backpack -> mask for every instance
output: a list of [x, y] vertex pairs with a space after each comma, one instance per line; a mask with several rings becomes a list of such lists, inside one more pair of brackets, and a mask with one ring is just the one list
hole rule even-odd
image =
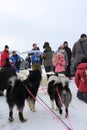
[[87, 69], [84, 69], [81, 76], [81, 81], [84, 82], [84, 83], [87, 87]]

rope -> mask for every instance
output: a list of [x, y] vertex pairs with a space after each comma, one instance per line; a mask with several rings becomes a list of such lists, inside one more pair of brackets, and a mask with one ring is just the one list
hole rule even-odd
[[67, 114], [65, 109], [66, 109], [61, 97], [61, 96], [58, 90], [58, 87], [56, 87], [56, 90], [59, 97], [61, 103], [65, 111], [67, 118], [68, 121], [70, 125], [71, 129], [72, 130], [73, 130], [73, 129], [69, 116]]
[[[51, 110], [51, 108], [37, 95], [38, 99], [31, 92], [28, 88], [27, 86], [24, 87], [26, 88], [30, 95], [33, 97], [34, 100], [36, 100], [52, 117], [55, 118], [58, 122], [60, 122], [62, 126], [64, 126], [66, 130], [72, 130], [68, 127], [68, 125], [67, 125], [55, 114], [56, 113]], [[40, 99], [38, 100], [38, 99]], [[39, 101], [39, 100], [41, 100]]]

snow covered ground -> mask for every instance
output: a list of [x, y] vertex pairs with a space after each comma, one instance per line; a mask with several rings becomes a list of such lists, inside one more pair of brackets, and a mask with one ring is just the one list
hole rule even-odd
[[[31, 112], [28, 107], [27, 102], [26, 102], [24, 110], [24, 117], [27, 118], [27, 122], [23, 123], [20, 122], [18, 116], [18, 112], [15, 106], [14, 111], [14, 121], [10, 123], [9, 124], [8, 117], [8, 112], [9, 112], [7, 103], [6, 102], [6, 97], [4, 96], [2, 97], [0, 97], [0, 130], [33, 130], [64, 130], [68, 130], [68, 128], [65, 128], [58, 120], [54, 118], [54, 116], [49, 113], [48, 110], [44, 109], [37, 101], [36, 104], [36, 112]], [[74, 83], [74, 80], [70, 80], [70, 86], [69, 84], [72, 94], [72, 101], [69, 107], [69, 115], [70, 123], [64, 116], [60, 119], [67, 124], [71, 129], [71, 130], [87, 130], [87, 104], [86, 104], [78, 99], [77, 99], [76, 95], [77, 89]], [[44, 72], [43, 74], [43, 78], [41, 83], [40, 88], [38, 92], [39, 97], [51, 108], [50, 101], [48, 94], [46, 92], [47, 84], [46, 80], [46, 76]], [[54, 111], [58, 116], [58, 111], [54, 110]], [[72, 125], [72, 129], [70, 125], [70, 124]]]

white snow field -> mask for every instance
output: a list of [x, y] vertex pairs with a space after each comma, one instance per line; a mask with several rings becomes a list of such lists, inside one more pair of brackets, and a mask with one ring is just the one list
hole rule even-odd
[[[45, 105], [42, 105], [42, 102], [37, 98], [39, 101], [38, 103], [36, 100], [36, 112], [31, 112], [27, 104], [27, 101], [25, 104], [24, 113], [24, 117], [28, 119], [27, 120], [25, 123], [21, 123], [18, 117], [18, 112], [16, 106], [14, 109], [14, 121], [10, 123], [8, 120], [8, 116], [9, 112], [8, 106], [6, 102], [6, 98], [7, 97], [3, 96], [1, 97], [0, 98], [0, 130], [69, 130], [69, 129], [65, 127], [65, 125], [60, 122], [56, 117], [55, 119], [55, 115], [54, 115], [48, 110], [47, 109]], [[70, 80], [69, 85], [70, 88], [72, 93], [72, 100], [69, 107], [69, 120], [68, 120], [64, 117], [64, 113], [61, 119], [71, 130], [87, 130], [87, 104], [83, 102], [78, 99], [77, 99], [76, 95], [77, 89], [74, 82], [74, 78], [73, 80]], [[49, 97], [46, 90], [47, 88], [47, 84], [46, 75], [43, 71], [43, 76], [40, 87], [38, 92], [38, 96], [51, 108], [51, 105]], [[27, 75], [28, 73], [27, 69], [26, 71], [23, 71], [21, 72], [25, 74], [23, 75]], [[59, 117], [58, 111], [56, 111], [56, 106], [54, 111]], [[21, 73], [20, 74], [21, 76]]]

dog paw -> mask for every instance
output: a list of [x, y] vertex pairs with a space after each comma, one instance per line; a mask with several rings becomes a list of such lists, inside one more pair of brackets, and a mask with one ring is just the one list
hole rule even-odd
[[28, 119], [24, 119], [20, 121], [23, 123], [27, 121], [27, 120]]
[[34, 109], [30, 110], [33, 112], [36, 112], [36, 110]]
[[12, 122], [14, 119], [11, 117], [9, 117], [8, 121], [9, 119], [9, 122]]

